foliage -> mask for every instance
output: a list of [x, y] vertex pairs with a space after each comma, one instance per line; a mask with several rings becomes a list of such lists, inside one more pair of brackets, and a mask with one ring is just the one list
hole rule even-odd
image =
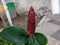
[[0, 32], [0, 45], [46, 45], [48, 43], [47, 39], [43, 34], [39, 33], [34, 33], [36, 34], [29, 36], [31, 35], [28, 35], [24, 29], [20, 27], [16, 26], [11, 26], [4, 28], [3, 31]]

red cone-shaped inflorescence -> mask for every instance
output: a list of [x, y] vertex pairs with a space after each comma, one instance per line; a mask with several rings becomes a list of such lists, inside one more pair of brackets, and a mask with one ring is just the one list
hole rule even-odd
[[33, 7], [30, 7], [30, 8], [28, 16], [28, 23], [27, 34], [30, 35], [34, 35], [35, 31], [35, 13]]

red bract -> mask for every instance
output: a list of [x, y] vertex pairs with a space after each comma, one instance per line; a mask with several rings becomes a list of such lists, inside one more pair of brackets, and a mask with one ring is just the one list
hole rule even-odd
[[30, 35], [34, 35], [35, 31], [35, 13], [33, 7], [31, 7], [29, 11], [28, 18], [28, 23], [27, 34]]

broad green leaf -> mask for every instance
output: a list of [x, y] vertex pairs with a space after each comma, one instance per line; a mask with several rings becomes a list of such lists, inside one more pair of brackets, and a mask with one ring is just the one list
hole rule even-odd
[[39, 33], [35, 33], [34, 35], [29, 37], [26, 41], [26, 45], [46, 45], [48, 43], [47, 39], [43, 34]]
[[14, 26], [9, 26], [11, 27], [4, 28], [2, 32], [0, 32], [0, 38], [1, 38], [13, 43], [15, 45], [25, 45], [25, 35], [26, 33], [24, 29], [20, 27]]
[[5, 40], [0, 38], [0, 45], [13, 45], [12, 42], [9, 42]]
[[34, 45], [35, 44], [34, 41], [33, 36], [28, 36], [30, 37], [26, 40], [26, 44], [24, 45]]
[[[26, 35], [26, 32], [23, 28], [15, 26], [10, 26], [6, 28], [5, 27], [1, 33], [0, 31], [0, 45], [46, 45], [48, 43], [47, 39], [44, 35], [40, 33], [36, 33], [33, 35], [32, 36]], [[2, 41], [2, 39], [3, 39], [3, 40]]]
[[40, 45], [46, 45], [48, 42], [47, 38], [41, 33], [35, 33], [35, 35], [33, 36], [36, 43], [40, 43]]

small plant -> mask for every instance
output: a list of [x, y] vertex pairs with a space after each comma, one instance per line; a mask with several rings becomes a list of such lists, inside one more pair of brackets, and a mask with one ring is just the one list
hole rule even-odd
[[29, 13], [28, 18], [29, 16], [28, 21], [28, 26], [27, 30], [24, 30], [23, 28], [16, 26], [10, 26], [3, 29], [0, 33], [0, 45], [46, 45], [48, 42], [47, 38], [42, 34], [37, 32], [35, 34], [35, 27], [36, 29], [35, 24], [35, 13], [33, 8], [31, 7], [29, 11]]

